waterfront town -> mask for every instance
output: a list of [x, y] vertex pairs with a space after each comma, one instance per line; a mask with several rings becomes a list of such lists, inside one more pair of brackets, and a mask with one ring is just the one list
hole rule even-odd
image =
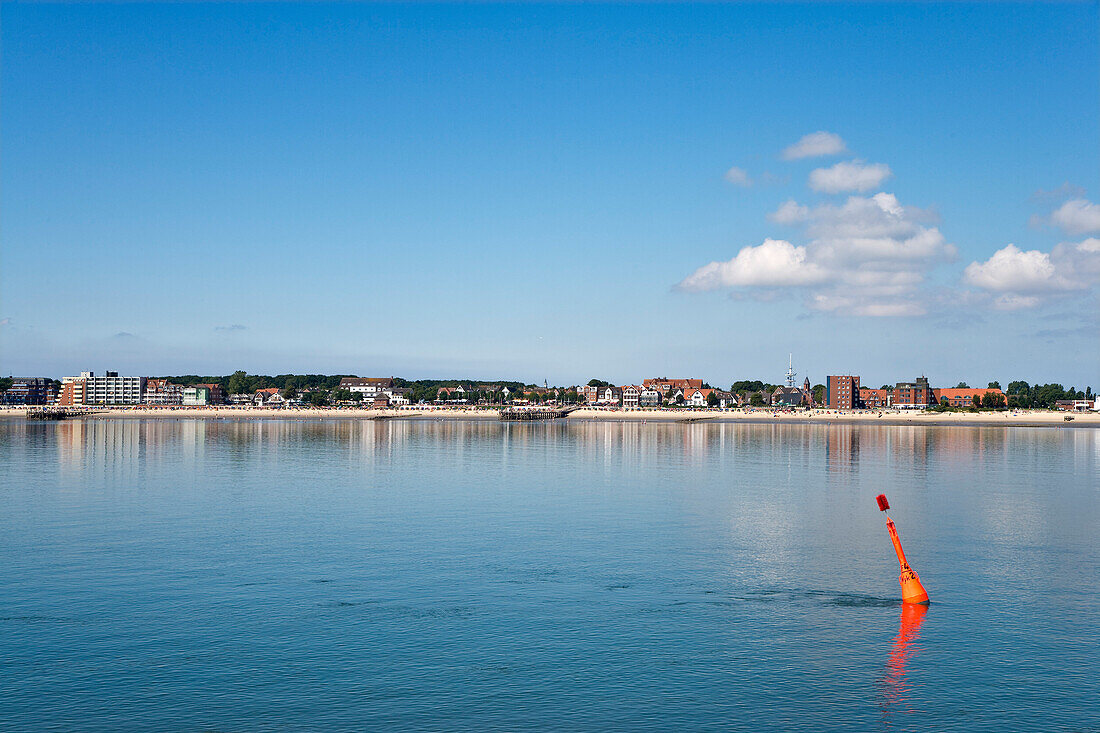
[[375, 377], [308, 375], [255, 376], [240, 371], [225, 377], [160, 377], [124, 376], [115, 371], [86, 371], [57, 380], [49, 377], [10, 377], [0, 380], [0, 404], [9, 407], [108, 408], [138, 407], [159, 408], [221, 406], [274, 409], [309, 408], [343, 408], [390, 409], [422, 406], [458, 408], [548, 406], [580, 406], [605, 410], [649, 410], [667, 408], [706, 410], [764, 409], [791, 411], [815, 409], [842, 411], [907, 411], [920, 410], [965, 411], [1017, 409], [1049, 409], [1078, 412], [1100, 410], [1100, 404], [1089, 386], [1083, 391], [1056, 384], [1032, 385], [1022, 381], [1009, 382], [1004, 388], [995, 380], [980, 388], [961, 383], [951, 387], [933, 385], [925, 376], [876, 387], [865, 386], [858, 375], [830, 375], [814, 386], [807, 377], [798, 385], [793, 368], [789, 366], [781, 385], [756, 380], [735, 382], [727, 388], [716, 387], [700, 378], [647, 377], [634, 384], [618, 385], [599, 379], [572, 386], [533, 385], [515, 381], [407, 380], [395, 377]]

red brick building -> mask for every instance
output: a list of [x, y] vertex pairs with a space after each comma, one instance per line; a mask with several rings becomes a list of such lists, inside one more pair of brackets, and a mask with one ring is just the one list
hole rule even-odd
[[926, 377], [922, 376], [910, 383], [897, 383], [892, 396], [892, 406], [896, 409], [923, 409], [935, 403], [935, 397]]
[[970, 407], [974, 405], [975, 397], [981, 402], [985, 394], [992, 393], [1002, 406], [1007, 404], [1007, 399], [1002, 390], [998, 388], [939, 388], [932, 391], [937, 404], [947, 404], [953, 407]]
[[842, 375], [844, 376], [828, 376], [826, 386], [826, 406], [832, 409], [856, 409], [860, 407], [860, 376]]
[[859, 390], [859, 399], [865, 409], [881, 409], [886, 408], [889, 404], [891, 395], [890, 390], [884, 389], [874, 389], [861, 387]]

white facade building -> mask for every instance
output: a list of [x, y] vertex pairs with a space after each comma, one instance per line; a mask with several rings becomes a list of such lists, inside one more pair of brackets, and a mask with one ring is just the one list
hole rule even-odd
[[117, 372], [108, 371], [103, 375], [97, 377], [93, 371], [82, 372], [79, 377], [66, 377], [63, 381], [63, 389], [65, 384], [74, 383], [82, 384], [79, 400], [79, 404], [92, 405], [128, 405], [141, 403], [146, 381], [146, 377], [120, 377]]

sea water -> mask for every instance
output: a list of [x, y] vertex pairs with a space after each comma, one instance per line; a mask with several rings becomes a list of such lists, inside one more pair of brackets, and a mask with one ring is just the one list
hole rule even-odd
[[[1100, 431], [1080, 428], [912, 427], [711, 423], [673, 424], [558, 421], [526, 424], [447, 420], [107, 420], [0, 424], [0, 731], [795, 730], [1100, 731], [1100, 480]], [[886, 492], [908, 557], [932, 597], [928, 610], [900, 605], [897, 562], [874, 496]]]

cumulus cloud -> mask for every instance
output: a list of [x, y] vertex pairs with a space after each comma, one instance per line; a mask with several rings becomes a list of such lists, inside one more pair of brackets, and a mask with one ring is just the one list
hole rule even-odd
[[809, 207], [799, 204], [793, 200], [789, 200], [783, 204], [774, 212], [768, 214], [768, 218], [775, 223], [786, 225], [791, 225], [803, 222], [809, 217]]
[[806, 158], [840, 154], [847, 150], [846, 144], [839, 135], [825, 131], [818, 131], [807, 135], [788, 147], [781, 153], [784, 160], [794, 160]]
[[836, 163], [833, 167], [814, 169], [809, 176], [809, 185], [812, 190], [827, 193], [856, 192], [865, 192], [877, 187], [893, 174], [886, 164], [866, 164], [860, 160]]
[[992, 301], [994, 307], [1003, 310], [1014, 310], [1038, 306], [1047, 298], [1088, 289], [1100, 283], [1100, 241], [1090, 238], [1078, 243], [1060, 243], [1049, 253], [1036, 250], [1022, 251], [1012, 243], [997, 251], [986, 262], [973, 262], [964, 269], [963, 282], [995, 296]]
[[1051, 214], [1051, 222], [1070, 235], [1074, 236], [1083, 234], [1100, 233], [1100, 206], [1082, 198], [1076, 198], [1066, 202]]
[[928, 211], [902, 205], [894, 195], [882, 193], [871, 197], [852, 196], [842, 205], [825, 204], [811, 208], [789, 200], [769, 217], [772, 221], [802, 227], [811, 240], [804, 246], [796, 246], [785, 240], [767, 240], [761, 245], [744, 247], [729, 261], [708, 263], [684, 279], [678, 286], [681, 290], [696, 291], [727, 288], [759, 294], [781, 288], [797, 290], [805, 295], [808, 307], [814, 310], [866, 316], [912, 316], [926, 311], [921, 290], [928, 269], [955, 256], [955, 250], [929, 222], [934, 219]]
[[752, 185], [752, 181], [748, 173], [743, 169], [735, 166], [727, 170], [724, 176], [725, 180], [732, 184], [744, 187], [748, 187]]
[[1095, 253], [1100, 254], [1100, 238], [1091, 237], [1075, 245], [1081, 252], [1090, 253]]
[[732, 260], [721, 262], [712, 262], [699, 268], [677, 285], [678, 289], [695, 292], [734, 287], [781, 287], [805, 285], [822, 281], [828, 277], [827, 273], [815, 264], [807, 262], [807, 252], [805, 247], [797, 247], [784, 240], [766, 239], [761, 245], [743, 247]]
[[967, 283], [986, 290], [1018, 293], [1061, 289], [1065, 287], [1057, 276], [1049, 254], [1037, 250], [1023, 251], [1010, 244], [996, 252], [984, 263], [974, 262], [966, 267], [963, 278]]
[[818, 258], [837, 266], [859, 264], [866, 268], [908, 268], [921, 261], [954, 259], [955, 248], [947, 243], [937, 228], [925, 225], [936, 220], [931, 212], [914, 207], [903, 206], [893, 194], [880, 193], [870, 197], [851, 196], [843, 205], [826, 204], [801, 211], [807, 232], [813, 239], [811, 244]]

